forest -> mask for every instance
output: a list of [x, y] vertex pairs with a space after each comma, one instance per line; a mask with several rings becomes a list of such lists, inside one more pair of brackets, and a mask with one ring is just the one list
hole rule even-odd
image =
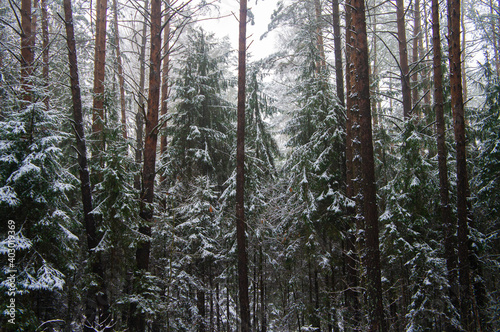
[[[433, 0], [219, 0], [0, 0], [0, 331], [242, 331], [396, 331], [500, 331], [500, 0]], [[252, 34], [254, 24], [265, 28], [261, 34]], [[258, 46], [267, 39], [273, 47]]]

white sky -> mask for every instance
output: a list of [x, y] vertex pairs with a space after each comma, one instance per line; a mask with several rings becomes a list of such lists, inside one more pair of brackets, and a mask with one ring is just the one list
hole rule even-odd
[[[255, 25], [247, 24], [247, 42], [248, 52], [252, 55], [250, 59], [251, 61], [260, 59], [270, 54], [276, 50], [274, 39], [276, 34], [271, 33], [262, 40], [260, 40], [261, 35], [265, 33], [270, 22], [271, 15], [276, 7], [278, 0], [258, 0], [257, 5], [255, 0], [248, 1], [248, 7], [254, 15]], [[239, 17], [239, 0], [221, 0], [220, 4], [220, 16], [224, 18], [214, 20], [204, 21], [202, 25], [206, 30], [214, 32], [218, 38], [222, 38], [228, 36], [234, 49], [238, 50], [238, 22], [235, 16]]]

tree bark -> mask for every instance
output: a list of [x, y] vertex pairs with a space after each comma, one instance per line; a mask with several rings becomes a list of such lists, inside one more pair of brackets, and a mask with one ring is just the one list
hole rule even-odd
[[121, 118], [122, 128], [122, 136], [126, 139], [128, 135], [127, 134], [126, 106], [125, 93], [125, 87], [122, 60], [121, 56], [120, 43], [120, 38], [118, 20], [118, 11], [117, 0], [113, 0], [114, 28], [115, 48], [117, 63], [118, 75], [119, 79], [120, 101]]
[[[47, 4], [47, 0], [41, 0], [41, 15], [42, 37], [42, 70], [43, 84], [47, 90], [48, 89], [49, 83], [49, 42], [48, 19]], [[49, 108], [50, 100], [48, 96], [48, 91], [46, 90], [45, 93], [46, 94], [43, 99], [45, 106], [48, 111]]]
[[457, 298], [457, 275], [456, 271], [457, 263], [457, 258], [455, 254], [455, 226], [451, 218], [451, 209], [449, 197], [449, 187], [447, 163], [447, 151], [445, 139], [444, 104], [443, 88], [442, 79], [443, 81], [442, 67], [439, 13], [439, 4], [438, 0], [432, 0], [432, 17], [433, 47], [434, 53], [433, 60], [434, 82], [434, 107], [436, 115], [437, 142], [438, 158], [438, 166], [440, 186], [441, 216], [444, 227], [444, 238], [445, 254], [447, 265], [447, 277], [450, 289], [450, 297], [454, 305], [458, 305]]
[[[500, 26], [499, 26], [497, 30], [497, 23], [500, 25], [500, 17], [496, 23], [493, 17], [495, 17], [494, 13], [494, 9], [493, 0], [490, 0], [489, 3], [490, 12], [491, 20], [490, 18], [491, 25], [491, 29], [494, 54], [494, 63], [496, 70], [497, 77], [498, 76], [500, 76], [500, 51], [499, 53], [500, 48], [499, 41], [500, 41], [497, 35], [497, 31], [499, 28], [500, 30]], [[500, 9], [500, 0], [498, 4], [499, 6]]]
[[396, 0], [397, 15], [397, 19], [398, 39], [399, 50], [401, 83], [402, 87], [403, 109], [403, 114], [405, 121], [409, 118], [411, 114], [411, 91], [409, 83], [409, 69], [408, 62], [407, 45], [405, 23], [405, 11], [404, 0]]
[[326, 67], [326, 63], [324, 47], [324, 42], [322, 32], [322, 13], [320, 0], [314, 0], [315, 11], [316, 19], [316, 34], [318, 54], [318, 58], [316, 71], [318, 75], [324, 73]]
[[240, 0], [239, 33], [238, 75], [237, 123], [236, 180], [236, 224], [237, 234], [238, 268], [239, 299], [240, 309], [241, 332], [250, 332], [250, 317], [248, 287], [248, 262], [246, 244], [246, 229], [244, 203], [244, 189], [245, 177], [244, 173], [245, 153], [244, 145], [245, 135], [245, 98], [246, 91], [245, 87], [246, 83], [246, 42], [247, 0]]
[[105, 68], [106, 38], [106, 28], [107, 20], [106, 16], [107, 10], [107, 0], [96, 0], [96, 35], [95, 46], [94, 63], [93, 110], [93, 117], [92, 130], [96, 144], [96, 153], [104, 150], [104, 138], [103, 134], [104, 124], [104, 90]]
[[[426, 60], [430, 60], [429, 57], [429, 33], [428, 24], [430, 20], [428, 12], [427, 4], [425, 1], [423, 4], [424, 20], [423, 18], [424, 25], [425, 49], [423, 49], [421, 54], [425, 54]], [[424, 84], [424, 93], [426, 93], [424, 99], [424, 103], [428, 109], [431, 103], [431, 93], [426, 92], [430, 90], [430, 84], [431, 80], [430, 76], [432, 71], [426, 68], [422, 73], [422, 77]], [[423, 42], [422, 43], [422, 47], [424, 47]]]
[[[162, 69], [161, 101], [161, 116], [166, 117], [168, 112], [169, 82], [168, 83], [170, 60], [169, 62], [170, 48], [170, 21], [171, 17], [170, 10], [170, 0], [167, 0], [166, 3], [167, 7], [166, 12], [166, 20], [164, 30], [164, 55]], [[160, 145], [160, 152], [162, 156], [165, 153], [167, 148], [167, 132], [166, 134], [167, 123], [166, 119], [163, 119], [162, 129], [163, 131], [161, 136]], [[161, 183], [165, 180], [164, 176], [162, 174], [161, 179]]]
[[[349, 200], [356, 201], [357, 191], [356, 179], [359, 173], [359, 158], [354, 159], [355, 151], [359, 151], [359, 144], [354, 144], [358, 141], [358, 112], [354, 112], [353, 107], [354, 101], [353, 101], [355, 85], [355, 74], [352, 53], [353, 55], [354, 40], [352, 16], [352, 0], [348, 0], [345, 4], [346, 22], [346, 119], [346, 195]], [[355, 245], [356, 241], [355, 229], [358, 227], [356, 219], [356, 207], [352, 204], [348, 204], [346, 213], [351, 220], [347, 230], [346, 238], [347, 238], [344, 258], [346, 266], [347, 289], [345, 293], [346, 303], [352, 316], [352, 321], [355, 326], [360, 323], [358, 294], [357, 290], [358, 286], [358, 279], [356, 262], [358, 253]]]
[[[466, 59], [466, 33], [465, 26], [464, 5], [464, 1], [461, 1], [461, 26], [462, 32], [461, 30], [462, 41], [461, 48], [462, 46], [461, 56], [462, 66], [461, 64], [462, 76], [462, 83], [463, 95], [464, 103], [468, 102], [467, 101], [467, 83], [465, 67]], [[465, 108], [465, 103], [464, 106]]]
[[[377, 38], [375, 37], [372, 40], [372, 47], [371, 52], [373, 59], [373, 68], [369, 66], [369, 70], [371, 70], [370, 79], [371, 77], [370, 84], [374, 86], [372, 90], [374, 95], [376, 96], [379, 94], [378, 71], [377, 43]], [[372, 105], [372, 109], [373, 127], [376, 128], [379, 126], [378, 111], [378, 107], [377, 102], [375, 99]], [[378, 34], [377, 29], [377, 15], [376, 8], [373, 8], [372, 19], [371, 25], [373, 26], [373, 34], [376, 36]]]
[[365, 253], [364, 263], [366, 267], [366, 285], [369, 327], [370, 331], [387, 331], [383, 309], [379, 244], [379, 233], [376, 195], [372, 133], [372, 125], [370, 101], [369, 63], [364, 0], [352, 0], [352, 18], [354, 31], [355, 45], [352, 56], [356, 75], [355, 95], [353, 108], [357, 108], [359, 112], [359, 121], [360, 131], [362, 182], [361, 187], [363, 199], [363, 215], [365, 227]]
[[337, 95], [341, 105], [345, 107], [344, 81], [343, 77], [342, 58], [341, 33], [340, 27], [339, 0], [337, 0], [332, 0], [332, 16], [334, 36], [334, 47], [335, 65], [336, 83], [336, 87]]
[[88, 168], [87, 155], [82, 109], [81, 94], [78, 74], [76, 48], [74, 33], [73, 18], [71, 4], [71, 0], [64, 0], [65, 21], [66, 27], [68, 51], [70, 79], [72, 96], [74, 127], [76, 139], [76, 148], [78, 156], [79, 173], [81, 185], [81, 190], [84, 219], [84, 224], [86, 233], [90, 268], [97, 279], [97, 286], [89, 286], [86, 313], [86, 331], [91, 331], [96, 322], [96, 313], [100, 311], [99, 324], [106, 324], [110, 320], [106, 289], [104, 282], [104, 270], [102, 266], [100, 255], [94, 254], [94, 249], [99, 243], [96, 225], [92, 211], [92, 197], [89, 172]]
[[413, 41], [412, 58], [413, 66], [413, 70], [412, 79], [413, 85], [412, 90], [413, 94], [412, 96], [413, 100], [412, 102], [415, 107], [419, 101], [418, 72], [417, 68], [417, 64], [420, 60], [422, 44], [421, 25], [420, 0], [415, 0], [414, 7], [414, 20]]
[[[138, 107], [135, 119], [136, 127], [136, 139], [135, 162], [141, 165], [143, 152], [143, 135], [144, 117], [145, 109], [144, 102], [145, 80], [146, 65], [145, 60], [146, 56], [147, 30], [149, 0], [145, 0], [144, 5], [144, 18], [141, 39], [141, 46], [139, 58], [140, 68], [138, 103]], [[139, 174], [134, 177], [134, 188], [141, 191], [141, 175]]]
[[[154, 185], [156, 156], [157, 134], [160, 86], [161, 44], [161, 0], [153, 0], [151, 3], [151, 44], [148, 103], [148, 109], [146, 121], [145, 132], [144, 166], [143, 169], [143, 188], [142, 201], [145, 203], [141, 212], [143, 219], [147, 222], [151, 222], [153, 210], [151, 206], [146, 206], [153, 203], [154, 195]], [[138, 262], [138, 267], [147, 271], [149, 260], [149, 249], [144, 260]]]
[[[151, 243], [150, 241], [154, 211], [153, 203], [154, 197], [154, 187], [156, 171], [155, 167], [156, 161], [156, 153], [158, 129], [157, 130], [159, 107], [161, 68], [161, 0], [153, 0], [151, 3], [151, 20], [150, 62], [149, 81], [148, 106], [145, 129], [144, 158], [142, 177], [142, 185], [140, 211], [141, 223], [138, 229], [144, 239], [139, 240], [136, 249], [136, 262], [137, 270], [142, 274], [148, 272], [149, 268]], [[146, 319], [145, 314], [136, 310], [136, 306], [132, 306], [130, 326], [135, 331], [145, 331], [146, 327]]]
[[465, 130], [464, 107], [462, 91], [461, 65], [460, 28], [460, 0], [448, 0], [448, 28], [450, 79], [451, 101], [454, 123], [454, 130], [456, 147], [457, 179], [457, 207], [458, 229], [457, 235], [458, 247], [458, 263], [460, 294], [460, 308], [462, 324], [466, 331], [475, 331], [472, 303], [471, 285], [470, 274], [469, 248], [468, 209], [467, 204], [468, 180], [466, 160], [466, 143]]
[[34, 42], [35, 44], [34, 36], [32, 32], [32, 9], [31, 0], [22, 0], [21, 3], [21, 58], [21, 85], [23, 92], [23, 100], [27, 103], [32, 102], [32, 85], [30, 82], [33, 71], [34, 53]]

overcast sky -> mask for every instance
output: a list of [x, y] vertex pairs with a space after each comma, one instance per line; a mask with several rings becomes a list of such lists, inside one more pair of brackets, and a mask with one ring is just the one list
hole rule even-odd
[[[271, 15], [276, 7], [278, 0], [258, 0], [257, 5], [255, 0], [248, 1], [248, 7], [254, 15], [255, 19], [255, 25], [247, 24], [247, 46], [252, 42], [248, 50], [252, 56], [251, 60], [257, 60], [266, 56], [276, 50], [275, 43], [275, 35], [271, 33], [261, 41], [260, 38], [267, 30]], [[238, 47], [238, 22], [235, 17], [239, 17], [239, 1], [235, 0], [221, 0], [220, 5], [220, 13], [221, 19], [204, 21], [202, 26], [207, 30], [214, 32], [220, 39], [227, 35], [230, 39], [232, 45], [236, 50]], [[234, 17], [231, 13], [234, 13]]]

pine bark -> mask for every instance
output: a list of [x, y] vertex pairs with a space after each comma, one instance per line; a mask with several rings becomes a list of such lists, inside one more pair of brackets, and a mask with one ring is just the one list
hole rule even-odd
[[32, 48], [33, 52], [35, 51], [36, 41], [37, 35], [36, 37], [38, 26], [38, 16], [39, 4], [39, 0], [33, 0], [32, 14], [31, 19], [31, 26], [32, 24], [31, 31], [31, 37], [33, 40], [32, 44]]
[[369, 62], [364, 0], [352, 0], [352, 16], [355, 45], [352, 51], [352, 57], [356, 75], [355, 86], [355, 95], [353, 108], [357, 108], [359, 113], [359, 119], [361, 151], [361, 190], [363, 198], [363, 214], [365, 229], [365, 250], [363, 262], [366, 268], [366, 284], [369, 331], [387, 331], [383, 310], [379, 242], [379, 229], [376, 197], [375, 174], [372, 134], [372, 125], [370, 99]]
[[[355, 85], [355, 73], [352, 55], [355, 41], [353, 32], [352, 11], [352, 0], [348, 0], [345, 5], [346, 21], [346, 123], [346, 197], [355, 202], [358, 191], [357, 180], [359, 173], [359, 158], [354, 158], [355, 154], [359, 152], [359, 144], [354, 143], [359, 141], [358, 137], [359, 133], [358, 126], [358, 112], [353, 110]], [[345, 253], [344, 258], [346, 266], [347, 289], [345, 293], [346, 303], [352, 316], [350, 317], [354, 326], [358, 325], [360, 317], [358, 293], [359, 279], [357, 272], [357, 259], [358, 251], [356, 245], [357, 240], [355, 230], [360, 226], [355, 216], [358, 205], [348, 204], [346, 213], [350, 217], [351, 221], [347, 231]]]
[[411, 114], [411, 91], [409, 83], [409, 70], [408, 59], [407, 44], [405, 24], [405, 11], [404, 0], [396, 0], [397, 16], [397, 20], [398, 40], [399, 50], [401, 83], [402, 87], [403, 109], [403, 114], [405, 121], [409, 118]]
[[[143, 170], [143, 189], [142, 200], [144, 203], [141, 215], [146, 223], [152, 222], [153, 210], [151, 206], [154, 198], [154, 185], [156, 156], [158, 115], [159, 108], [161, 51], [161, 0], [153, 0], [151, 3], [151, 45], [148, 102], [148, 110], [146, 119], [145, 134], [144, 165]], [[147, 270], [149, 266], [149, 241], [147, 251], [143, 255], [139, 255], [145, 259], [137, 260], [139, 269]], [[151, 235], [149, 230], [147, 235]]]
[[[422, 55], [425, 54], [426, 60], [430, 60], [429, 57], [429, 32], [428, 25], [431, 20], [428, 12], [427, 3], [423, 1], [423, 5], [424, 19], [423, 17], [424, 26], [423, 30], [425, 35], [423, 36], [425, 43], [425, 49], [422, 49]], [[431, 70], [425, 69], [422, 74], [422, 78], [424, 83], [424, 90], [425, 94], [424, 99], [425, 106], [429, 108], [431, 104], [431, 93], [429, 93], [430, 89], [431, 75]], [[422, 48], [424, 44], [422, 41]]]
[[[149, 5], [149, 0], [145, 0], [143, 13], [144, 17], [141, 39], [141, 46], [139, 58], [140, 67], [139, 80], [138, 107], [135, 119], [136, 129], [136, 138], [135, 161], [138, 165], [142, 163], [143, 151], [143, 133], [144, 121], [145, 107], [144, 103], [145, 83], [145, 79], [146, 65], [145, 60], [146, 56], [147, 32], [148, 13]], [[136, 175], [134, 179], [134, 188], [141, 191], [141, 175]]]
[[[41, 17], [42, 39], [42, 71], [43, 83], [46, 89], [49, 87], [49, 38], [48, 21], [47, 0], [41, 0]], [[50, 100], [47, 94], [43, 99], [45, 106], [48, 111], [49, 108]], [[48, 94], [47, 89], [44, 93]]]
[[460, 297], [460, 308], [462, 324], [466, 331], [475, 331], [471, 289], [469, 251], [469, 235], [467, 198], [468, 188], [468, 180], [466, 160], [466, 148], [465, 125], [461, 70], [460, 23], [460, 0], [448, 0], [448, 29], [449, 51], [451, 105], [453, 114], [456, 149], [457, 185], [457, 208], [458, 230], [457, 234], [458, 248], [458, 262]]
[[[145, 132], [144, 159], [142, 179], [143, 187], [141, 195], [141, 209], [140, 214], [142, 221], [139, 230], [145, 240], [140, 240], [137, 245], [136, 254], [136, 261], [137, 269], [142, 273], [147, 272], [149, 269], [151, 243], [149, 239], [151, 235], [151, 225], [153, 221], [153, 212], [154, 188], [156, 171], [155, 167], [156, 161], [156, 153], [158, 130], [159, 99], [160, 95], [161, 71], [161, 0], [153, 0], [151, 3], [151, 31], [149, 85], [148, 102], [148, 109], [146, 119]], [[133, 321], [136, 331], [145, 331], [145, 316], [143, 313], [135, 312]]]
[[113, 16], [114, 30], [115, 48], [117, 64], [118, 76], [119, 80], [120, 100], [121, 119], [122, 127], [122, 134], [123, 138], [127, 139], [127, 128], [126, 109], [125, 90], [125, 86], [123, 69], [121, 53], [120, 46], [120, 39], [118, 19], [118, 9], [117, 0], [113, 0]]
[[106, 28], [107, 20], [106, 16], [107, 10], [107, 0], [96, 0], [96, 34], [94, 60], [94, 79], [93, 92], [94, 96], [93, 101], [93, 115], [92, 130], [96, 144], [97, 153], [104, 150], [104, 138], [103, 134], [104, 124], [104, 90], [105, 68], [106, 40]]
[[[495, 17], [494, 13], [494, 9], [493, 0], [489, 0], [489, 4], [491, 20], [492, 40], [493, 44], [494, 56], [494, 63], [496, 70], [497, 77], [498, 76], [500, 76], [500, 40], [498, 37], [498, 31], [500, 28], [500, 19], [499, 17], [497, 22], [495, 22], [494, 17]], [[500, 0], [498, 3], [500, 9]], [[497, 28], [497, 24], [499, 25]]]
[[412, 56], [413, 68], [412, 81], [413, 85], [412, 90], [413, 94], [412, 95], [413, 100], [412, 102], [414, 106], [418, 103], [419, 99], [418, 76], [417, 63], [419, 62], [422, 52], [421, 50], [422, 46], [421, 23], [420, 0], [415, 0], [414, 7], [414, 19], [413, 42]]
[[324, 41], [322, 33], [322, 15], [321, 4], [320, 0], [314, 0], [315, 11], [316, 21], [316, 34], [318, 54], [318, 59], [317, 64], [316, 71], [318, 75], [322, 73], [326, 70], [326, 63], [324, 47]]
[[78, 156], [78, 161], [84, 219], [84, 224], [86, 233], [90, 267], [96, 278], [97, 286], [91, 286], [89, 287], [86, 311], [86, 331], [94, 331], [91, 327], [95, 325], [97, 319], [96, 314], [100, 313], [98, 324], [106, 324], [110, 318], [109, 313], [109, 307], [107, 299], [107, 293], [104, 282], [104, 270], [102, 266], [100, 255], [93, 253], [99, 242], [96, 225], [93, 214], [92, 197], [87, 158], [87, 151], [85, 138], [81, 96], [77, 64], [76, 46], [74, 34], [73, 18], [71, 4], [71, 0], [64, 0], [65, 23], [66, 27], [70, 78], [73, 108], [74, 127], [76, 139], [76, 148]]
[[445, 254], [447, 265], [447, 276], [450, 287], [450, 296], [454, 304], [457, 305], [457, 275], [456, 271], [457, 263], [457, 258], [455, 254], [455, 226], [451, 217], [451, 209], [449, 197], [449, 187], [447, 163], [447, 151], [445, 139], [444, 105], [442, 64], [439, 15], [439, 4], [438, 0], [432, 0], [432, 16], [433, 48], [434, 52], [433, 59], [434, 83], [434, 107], [436, 115], [437, 142], [438, 158], [438, 166], [440, 186], [441, 216], [442, 222], [444, 226], [444, 238]]
[[342, 106], [345, 106], [344, 80], [343, 75], [342, 53], [341, 36], [340, 21], [339, 4], [339, 0], [332, 0], [332, 17], [334, 37], [334, 49], [335, 65], [336, 85], [336, 89], [338, 98]]
[[22, 0], [21, 3], [21, 58], [21, 86], [23, 90], [23, 100], [28, 103], [32, 101], [32, 87], [30, 82], [33, 71], [34, 53], [34, 45], [35, 41], [32, 29], [32, 7], [31, 0]]
[[236, 177], [236, 219], [237, 239], [238, 261], [238, 275], [240, 314], [241, 332], [249, 332], [251, 323], [250, 314], [248, 288], [248, 262], [246, 244], [246, 229], [244, 203], [244, 189], [245, 177], [244, 173], [245, 153], [244, 145], [245, 137], [245, 98], [246, 91], [245, 87], [246, 83], [246, 42], [247, 0], [240, 0], [239, 31], [238, 77], [237, 125]]
[[[166, 12], [167, 12], [165, 25], [164, 28], [164, 53], [162, 69], [161, 101], [161, 115], [163, 119], [162, 129], [163, 131], [161, 136], [160, 145], [160, 152], [162, 155], [166, 152], [167, 146], [167, 136], [166, 130], [167, 126], [167, 122], [165, 118], [168, 112], [169, 82], [168, 83], [170, 60], [169, 62], [170, 48], [170, 21], [171, 17], [170, 10], [170, 0], [166, 0], [167, 7]], [[165, 181], [163, 176], [162, 176], [161, 182]]]
[[[467, 102], [467, 83], [465, 67], [466, 59], [466, 33], [465, 26], [464, 5], [464, 1], [461, 1], [461, 26], [462, 32], [461, 30], [462, 41], [461, 48], [462, 46], [461, 56], [462, 66], [461, 64], [462, 76], [462, 83], [463, 95], [464, 103], [468, 103]], [[465, 108], [465, 104], [464, 105]]]

